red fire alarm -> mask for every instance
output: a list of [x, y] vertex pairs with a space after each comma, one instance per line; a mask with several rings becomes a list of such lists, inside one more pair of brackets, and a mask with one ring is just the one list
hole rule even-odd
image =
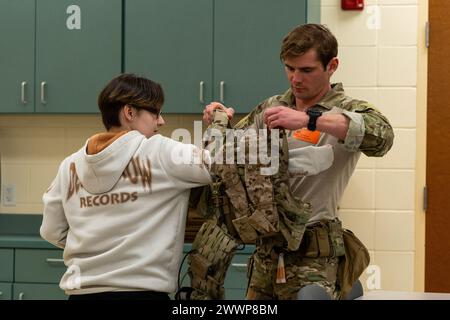
[[364, 0], [341, 0], [341, 6], [343, 10], [363, 10], [364, 8]]

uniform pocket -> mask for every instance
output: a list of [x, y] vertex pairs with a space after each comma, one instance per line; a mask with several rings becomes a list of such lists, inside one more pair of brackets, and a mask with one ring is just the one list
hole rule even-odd
[[329, 224], [330, 232], [331, 233], [329, 233], [333, 251], [333, 256], [337, 257], [342, 256], [345, 254], [345, 249], [343, 237], [343, 231], [340, 220], [336, 222], [332, 222]]
[[305, 251], [304, 256], [310, 258], [315, 258], [319, 256], [319, 248], [317, 236], [315, 230], [316, 229], [306, 229], [304, 237], [305, 245]]

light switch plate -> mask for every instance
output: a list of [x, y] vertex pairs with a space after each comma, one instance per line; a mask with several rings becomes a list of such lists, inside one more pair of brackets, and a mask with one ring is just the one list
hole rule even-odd
[[2, 198], [3, 202], [3, 206], [16, 206], [16, 186], [13, 184], [4, 184], [3, 187]]

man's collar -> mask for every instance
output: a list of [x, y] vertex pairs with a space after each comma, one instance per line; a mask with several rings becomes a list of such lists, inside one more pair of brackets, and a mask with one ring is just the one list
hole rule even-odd
[[[342, 83], [335, 83], [331, 85], [331, 89], [324, 95], [320, 101], [315, 104], [330, 110], [335, 106], [336, 102], [335, 102], [337, 97], [345, 96], [345, 94]], [[292, 88], [290, 88], [281, 96], [280, 101], [293, 108], [296, 106], [295, 101], [295, 97], [292, 92]]]
[[292, 92], [292, 89], [290, 88], [281, 96], [280, 101], [281, 102], [285, 103], [288, 106], [295, 109], [296, 105], [295, 101], [295, 97]]

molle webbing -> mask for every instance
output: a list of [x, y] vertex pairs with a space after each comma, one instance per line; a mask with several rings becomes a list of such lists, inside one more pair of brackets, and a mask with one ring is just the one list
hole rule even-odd
[[[196, 236], [193, 246], [194, 252], [189, 258], [189, 274], [191, 278], [191, 285], [194, 290], [191, 299], [222, 299], [224, 295], [223, 283], [228, 268], [237, 246], [241, 243], [256, 243], [260, 237], [282, 236], [287, 250], [295, 251], [299, 248], [311, 210], [310, 205], [302, 202], [293, 195], [289, 187], [288, 156], [288, 147], [285, 131], [281, 129], [279, 133], [279, 140], [271, 142], [271, 134], [267, 130], [267, 135], [245, 136], [245, 164], [239, 163], [237, 151], [241, 144], [233, 138], [229, 141], [224, 141], [223, 146], [220, 150], [214, 150], [215, 160], [211, 167], [213, 182], [204, 194], [203, 201], [207, 202], [206, 209], [209, 220], [205, 222]], [[278, 170], [272, 175], [261, 174], [261, 168], [268, 168], [270, 164], [262, 164], [258, 156], [256, 163], [248, 160], [255, 155], [250, 154], [250, 143], [255, 141], [262, 142], [258, 139], [266, 139], [268, 148], [273, 143], [282, 144], [277, 146], [278, 154]], [[216, 110], [213, 122], [212, 128], [220, 131], [225, 137], [225, 131], [229, 127], [227, 115], [222, 111]], [[226, 159], [227, 151], [234, 153], [234, 163], [227, 163]], [[221, 156], [223, 161], [217, 161]]]
[[188, 259], [189, 265], [189, 270], [191, 278], [191, 286], [195, 289], [192, 293], [191, 298], [195, 300], [214, 299], [224, 299], [224, 290], [223, 285], [226, 273], [233, 257], [236, 248], [239, 244], [219, 226], [213, 218], [203, 224], [196, 237], [192, 246], [194, 250]]

